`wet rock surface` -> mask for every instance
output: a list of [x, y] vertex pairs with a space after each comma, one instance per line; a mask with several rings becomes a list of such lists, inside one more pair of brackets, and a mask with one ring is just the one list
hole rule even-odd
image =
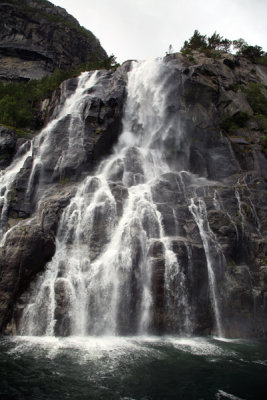
[[15, 132], [13, 130], [6, 127], [0, 126], [0, 169], [3, 169], [7, 167], [11, 162], [16, 150], [16, 144], [17, 140]]
[[[89, 97], [82, 111], [81, 119], [77, 120], [74, 127], [70, 114], [59, 120], [53, 131], [53, 137], [51, 137], [53, 151], [51, 152], [49, 147], [43, 156], [45, 159], [43, 163], [43, 179], [51, 181], [51, 177], [55, 181], [61, 178], [68, 178], [72, 180], [78, 180], [88, 172], [95, 168], [100, 159], [109, 153], [112, 147], [121, 132], [123, 104], [125, 99], [125, 93], [126, 77], [123, 72], [123, 68], [119, 68], [116, 72], [104, 71], [99, 71], [96, 76], [97, 84], [88, 90]], [[62, 84], [57, 92], [57, 99], [54, 104], [54, 111], [50, 117], [50, 121], [57, 118], [60, 108], [66, 99], [72, 95], [77, 86], [77, 79], [72, 79]], [[70, 136], [67, 132], [72, 129], [82, 136], [82, 139], [74, 141], [70, 151]], [[61, 159], [60, 168], [57, 160]]]
[[45, 264], [50, 260], [54, 253], [55, 249], [55, 243], [54, 238], [51, 233], [47, 234], [43, 232], [38, 224], [34, 220], [30, 220], [27, 224], [20, 224], [14, 228], [10, 234], [6, 237], [5, 246], [1, 248], [1, 264], [0, 268], [1, 274], [0, 291], [1, 295], [0, 302], [1, 317], [0, 322], [1, 330], [4, 327], [12, 314], [13, 304], [14, 300], [20, 296], [28, 287], [33, 278], [43, 269]]

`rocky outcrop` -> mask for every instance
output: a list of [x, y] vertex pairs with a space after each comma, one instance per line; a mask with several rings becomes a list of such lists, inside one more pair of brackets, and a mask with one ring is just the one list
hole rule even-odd
[[[253, 65], [248, 60], [227, 55], [218, 60], [204, 58], [200, 53], [194, 53], [195, 64], [183, 68], [183, 77], [179, 85], [180, 96], [178, 101], [171, 100], [171, 112], [179, 110], [181, 117], [181, 129], [185, 134], [178, 153], [172, 150], [169, 154], [169, 162], [174, 165], [182, 160], [182, 168], [209, 179], [209, 183], [203, 181], [203, 188], [197, 188], [198, 197], [204, 199], [205, 205], [197, 204], [197, 210], [202, 219], [202, 227], [209, 243], [209, 255], [216, 269], [219, 303], [225, 336], [266, 336], [266, 281], [267, 219], [267, 208], [266, 201], [267, 189], [266, 176], [267, 160], [264, 154], [265, 150], [261, 141], [266, 132], [258, 121], [258, 114], [253, 110], [248, 94], [248, 88], [254, 85], [266, 96], [266, 87], [267, 67]], [[210, 299], [206, 295], [208, 291], [204, 265], [207, 256], [202, 248], [203, 238], [196, 226], [196, 219], [188, 209], [187, 199], [195, 197], [194, 183], [185, 173], [177, 176], [165, 176], [154, 191], [155, 200], [162, 214], [164, 226], [168, 233], [173, 236], [173, 225], [170, 221], [175, 213], [180, 229], [178, 234], [191, 249], [187, 256], [194, 267], [194, 280], [190, 276], [190, 268], [185, 269], [192, 291], [190, 295], [198, 293], [197, 299], [203, 299], [194, 305], [197, 332], [208, 332], [212, 317]], [[167, 63], [172, 65], [187, 64], [186, 58], [178, 54], [167, 57]], [[178, 251], [177, 256], [181, 266], [186, 265]], [[245, 122], [235, 123], [240, 115], [245, 116]], [[167, 143], [168, 148], [175, 148], [175, 137], [172, 142]], [[177, 248], [181, 239], [172, 241]], [[232, 120], [232, 124], [224, 123]], [[266, 122], [266, 116], [261, 117]]]
[[90, 61], [103, 60], [107, 58], [107, 54], [103, 49], [95, 36], [89, 31], [79, 25], [78, 21], [67, 13], [63, 8], [55, 6], [48, 1], [24, 0], [20, 1], [14, 0], [6, 1], [0, 3], [0, 79], [7, 81], [20, 80], [39, 79], [52, 73], [56, 68], [63, 69], [73, 68], [82, 63]]
[[[40, 229], [40, 226], [36, 224], [31, 220], [28, 225], [18, 226], [12, 230], [12, 234], [7, 239], [5, 243], [5, 248], [0, 250], [1, 256], [0, 310], [0, 329], [2, 330], [10, 319], [13, 309], [13, 303], [28, 287], [33, 278], [43, 269], [45, 264], [50, 260], [54, 252], [55, 248], [54, 238]], [[8, 268], [3, 267], [8, 264]]]
[[15, 153], [17, 139], [14, 130], [8, 128], [3, 126], [0, 126], [0, 169], [5, 168], [10, 164]]

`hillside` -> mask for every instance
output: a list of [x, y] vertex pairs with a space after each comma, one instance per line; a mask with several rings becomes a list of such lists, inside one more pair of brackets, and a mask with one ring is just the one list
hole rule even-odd
[[33, 79], [39, 79], [50, 74], [57, 68], [64, 70], [74, 68], [82, 63], [93, 61], [100, 61], [108, 58], [106, 52], [101, 46], [98, 39], [88, 30], [80, 26], [77, 20], [66, 12], [63, 8], [55, 6], [47, 0], [7, 0], [0, 2], [0, 80], [9, 81], [17, 81]]

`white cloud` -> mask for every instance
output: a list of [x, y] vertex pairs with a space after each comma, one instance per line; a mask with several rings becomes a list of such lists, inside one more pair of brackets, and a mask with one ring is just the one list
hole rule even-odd
[[108, 54], [114, 53], [120, 62], [131, 58], [138, 59], [163, 56], [171, 43], [176, 52], [180, 49], [184, 41], [190, 37], [196, 28], [203, 34], [211, 35], [215, 30], [223, 36], [233, 40], [242, 37], [251, 45], [259, 44], [267, 52], [267, 25], [266, 21], [267, 9], [267, 0], [148, 0], [91, 0], [52, 0], [53, 3], [65, 8], [71, 14], [84, 26], [96, 35]]

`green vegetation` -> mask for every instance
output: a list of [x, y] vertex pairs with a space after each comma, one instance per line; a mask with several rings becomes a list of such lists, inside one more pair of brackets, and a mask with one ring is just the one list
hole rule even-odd
[[230, 260], [229, 263], [230, 266], [235, 267], [236, 266], [236, 262], [234, 260]]
[[241, 112], [241, 111], [232, 116], [227, 116], [223, 121], [220, 126], [223, 130], [230, 134], [232, 134], [236, 132], [239, 128], [241, 128], [245, 127], [247, 123], [250, 119], [251, 117], [248, 112]]
[[238, 82], [234, 82], [236, 83], [233, 83], [228, 86], [229, 90], [231, 90], [235, 92], [239, 91], [238, 90], [241, 86]]
[[70, 182], [70, 178], [68, 177], [63, 177], [65, 178], [60, 178], [59, 181], [60, 186], [61, 185], [65, 185], [69, 183]]
[[25, 89], [24, 85], [16, 84], [12, 84], [4, 85], [0, 82], [0, 123], [17, 127], [24, 127], [28, 126], [30, 122], [33, 118], [33, 110], [29, 102], [28, 94]]
[[[50, 98], [54, 90], [65, 80], [79, 75], [81, 72], [86, 71], [100, 69], [109, 69], [118, 67], [117, 66], [115, 58], [112, 54], [108, 59], [102, 60], [93, 60], [78, 66], [77, 68], [63, 71], [58, 69], [50, 76], [45, 77], [39, 80], [31, 80], [27, 82], [16, 82], [5, 84], [0, 81], [0, 124], [21, 129], [29, 128], [33, 129], [40, 128], [40, 121], [37, 121], [35, 117], [40, 102], [46, 98]], [[17, 129], [17, 134], [24, 133]]]
[[264, 134], [267, 135], [267, 119], [264, 115], [260, 114], [257, 114], [255, 118], [255, 119], [258, 124], [260, 130], [263, 131]]
[[258, 64], [259, 64], [267, 66], [267, 53], [265, 53], [265, 54], [261, 56], [261, 57], [256, 60]]
[[266, 134], [260, 137], [260, 142], [261, 148], [265, 155], [267, 156], [267, 136]]
[[231, 47], [238, 52], [235, 53], [240, 56], [244, 57], [248, 59], [254, 63], [259, 63], [267, 66], [267, 53], [264, 52], [261, 47], [257, 45], [253, 46], [248, 44], [245, 40], [241, 38], [237, 40], [232, 41], [221, 36], [215, 31], [212, 36], [208, 37], [205, 35], [200, 34], [199, 30], [195, 30], [193, 36], [187, 41], [185, 41], [181, 51], [184, 55], [191, 54], [193, 50], [201, 51], [209, 57], [216, 58], [220, 57], [221, 52], [231, 52]]
[[261, 114], [267, 117], [267, 100], [266, 96], [263, 92], [264, 88], [264, 84], [258, 83], [250, 82], [246, 88], [243, 88], [243, 90], [246, 94], [248, 102], [253, 110], [255, 114]]
[[183, 46], [180, 51], [185, 55], [190, 54], [192, 50], [197, 50], [204, 53], [209, 56], [218, 56], [220, 51], [229, 52], [232, 42], [229, 40], [224, 38], [215, 32], [213, 34], [210, 38], [205, 35], [201, 35], [198, 30], [195, 30], [193, 36], [188, 40], [190, 41], [185, 41]]
[[260, 138], [260, 144], [265, 154], [267, 155], [267, 98], [264, 92], [266, 90], [263, 84], [251, 82], [246, 87], [242, 89], [246, 94], [247, 99], [255, 115], [254, 119], [257, 123], [259, 129], [264, 133]]
[[0, 126], [6, 127], [7, 128], [13, 130], [17, 137], [21, 137], [25, 138], [25, 137], [27, 138], [31, 136], [29, 131], [21, 129], [16, 128], [13, 126], [8, 125], [0, 123]]
[[233, 42], [233, 48], [237, 50], [236, 54], [247, 58], [251, 61], [255, 63], [259, 60], [260, 60], [262, 56], [266, 55], [265, 53], [260, 46], [254, 46], [248, 45], [246, 41], [244, 39], [240, 38], [241, 39], [235, 40]]

